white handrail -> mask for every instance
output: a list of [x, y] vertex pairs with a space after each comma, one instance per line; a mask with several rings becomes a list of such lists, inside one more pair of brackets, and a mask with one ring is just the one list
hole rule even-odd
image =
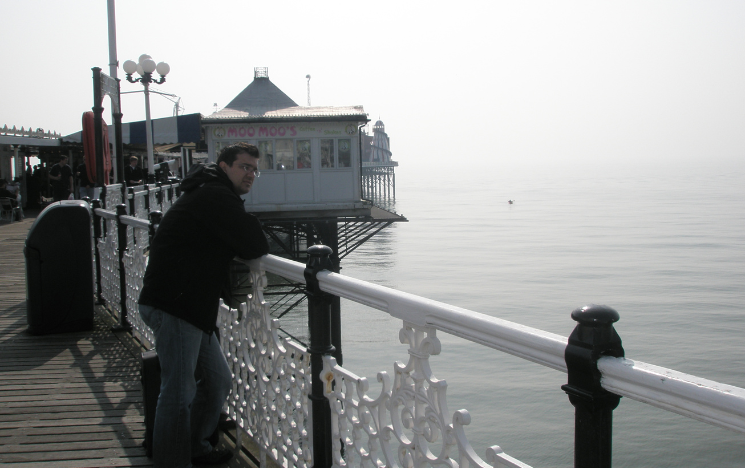
[[745, 433], [745, 389], [713, 381], [646, 363], [623, 358], [603, 357], [598, 360], [598, 367], [602, 374], [601, 385], [608, 391], [707, 423], [738, 432]]
[[[318, 274], [319, 285], [323, 291], [378, 309], [404, 321], [422, 327], [430, 327], [567, 373], [564, 354], [568, 338], [558, 335], [407, 293], [330, 272], [325, 271]], [[705, 379], [630, 359], [605, 357], [597, 363], [602, 375], [601, 385], [608, 391], [679, 414], [737, 432], [745, 433], [745, 389]], [[269, 255], [247, 263], [253, 268], [261, 269], [304, 284], [304, 264]]]

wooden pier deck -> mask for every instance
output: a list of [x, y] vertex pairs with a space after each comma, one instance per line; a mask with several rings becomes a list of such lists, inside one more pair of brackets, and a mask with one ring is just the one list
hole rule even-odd
[[[152, 467], [141, 445], [144, 435], [144, 429], [139, 364], [139, 354], [142, 350], [128, 332], [111, 332], [115, 321], [104, 309], [97, 307], [94, 329], [90, 331], [37, 336], [27, 334], [24, 241], [35, 216], [29, 212], [23, 222], [8, 223], [0, 221], [0, 466], [17, 468]], [[226, 467], [256, 467], [244, 449]], [[220, 447], [234, 449], [234, 434], [221, 434]]]

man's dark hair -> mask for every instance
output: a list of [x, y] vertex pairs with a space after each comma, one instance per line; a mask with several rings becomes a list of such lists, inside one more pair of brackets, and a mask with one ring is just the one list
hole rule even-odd
[[222, 149], [219, 153], [216, 163], [225, 162], [227, 165], [232, 167], [232, 165], [237, 158], [237, 154], [245, 153], [252, 157], [259, 158], [260, 154], [258, 148], [254, 145], [243, 142], [238, 142]]

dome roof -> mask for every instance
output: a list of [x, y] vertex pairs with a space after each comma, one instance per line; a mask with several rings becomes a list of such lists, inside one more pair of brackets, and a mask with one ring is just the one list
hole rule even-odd
[[228, 109], [247, 112], [251, 115], [261, 115], [265, 113], [291, 107], [297, 107], [296, 103], [270, 81], [268, 77], [263, 77], [259, 76], [231, 101], [225, 108]]

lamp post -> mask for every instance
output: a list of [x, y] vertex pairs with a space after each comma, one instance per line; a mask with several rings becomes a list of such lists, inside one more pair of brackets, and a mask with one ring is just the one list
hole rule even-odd
[[[148, 180], [154, 171], [154, 153], [150, 113], [149, 88], [150, 83], [161, 84], [166, 81], [165, 76], [169, 73], [170, 67], [167, 63], [161, 62], [156, 65], [155, 61], [148, 54], [142, 54], [137, 63], [131, 60], [124, 61], [123, 66], [127, 80], [132, 83], [140, 82], [144, 88], [146, 115], [146, 138], [148, 162]], [[160, 75], [160, 79], [153, 79], [152, 74], [156, 71]], [[134, 72], [141, 76], [138, 78], [132, 78]]]

